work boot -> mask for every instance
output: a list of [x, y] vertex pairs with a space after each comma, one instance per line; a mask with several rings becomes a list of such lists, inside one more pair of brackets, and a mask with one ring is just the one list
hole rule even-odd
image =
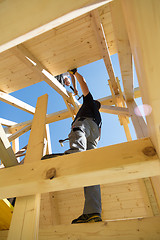
[[79, 217], [78, 218], [73, 220], [72, 223], [72, 224], [85, 223], [98, 222], [102, 221], [101, 216], [99, 213], [94, 213], [90, 214], [83, 214]]

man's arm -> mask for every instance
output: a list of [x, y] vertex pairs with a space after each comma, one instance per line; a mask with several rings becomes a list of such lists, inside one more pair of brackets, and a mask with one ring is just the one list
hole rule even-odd
[[82, 76], [83, 75], [81, 75], [77, 72], [76, 71], [74, 75], [76, 76], [76, 77], [80, 85], [83, 95], [86, 96], [89, 92], [89, 90], [87, 84], [85, 80]]
[[70, 75], [72, 83], [74, 90], [75, 95], [78, 95], [77, 84], [76, 79], [74, 75], [70, 73]]

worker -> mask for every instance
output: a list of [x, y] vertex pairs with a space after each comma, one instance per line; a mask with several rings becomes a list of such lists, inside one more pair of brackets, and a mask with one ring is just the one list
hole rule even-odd
[[[102, 122], [99, 110], [101, 105], [99, 101], [94, 100], [89, 90], [86, 82], [84, 78], [78, 73], [76, 68], [68, 71], [70, 75], [74, 88], [74, 92], [78, 94], [76, 80], [77, 79], [80, 85], [83, 95], [83, 103], [76, 116], [71, 126], [71, 131], [69, 137], [70, 149], [64, 152], [64, 154], [69, 154], [83, 151], [96, 148], [97, 144], [100, 139], [101, 131], [101, 126]], [[72, 224], [80, 223], [97, 222], [102, 221], [101, 216], [101, 194], [100, 185], [95, 185], [93, 186], [84, 187], [84, 191], [85, 201], [84, 206], [83, 213], [79, 218], [72, 220]], [[42, 161], [44, 159], [55, 157], [63, 154], [51, 154], [42, 157]]]
[[[67, 73], [63, 74], [61, 74], [54, 77], [57, 79], [65, 88], [65, 86], [70, 87], [70, 88], [74, 93], [76, 95], [79, 93], [77, 92], [75, 84], [76, 84], [75, 81], [72, 81], [73, 87], [69, 85], [71, 85], [71, 83], [70, 78], [65, 74]], [[81, 98], [80, 96], [79, 99]]]
[[69, 77], [63, 74], [61, 74], [54, 77], [65, 87], [65, 85], [68, 86], [70, 86], [71, 82]]
[[[99, 101], [95, 101], [89, 91], [87, 84], [85, 80], [77, 71], [77, 68], [69, 71], [73, 84], [77, 79], [80, 85], [83, 95], [83, 103], [76, 116], [72, 124], [72, 128], [69, 137], [70, 149], [65, 152], [65, 154], [79, 152], [91, 149], [95, 149], [100, 138], [101, 130], [101, 123], [102, 125], [101, 117], [99, 111], [101, 105]], [[101, 198], [100, 185], [93, 186], [85, 187], [84, 188], [85, 201], [84, 205], [83, 214], [78, 218], [73, 220], [72, 223], [73, 224], [77, 223], [94, 222], [102, 221], [101, 216]], [[74, 92], [78, 92], [76, 88]]]

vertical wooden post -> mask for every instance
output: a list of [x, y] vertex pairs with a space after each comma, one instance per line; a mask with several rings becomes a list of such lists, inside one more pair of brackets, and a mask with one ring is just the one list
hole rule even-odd
[[[16, 139], [12, 141], [12, 148], [15, 154], [16, 153], [19, 151], [19, 137], [17, 138]], [[17, 158], [18, 162], [20, 161], [20, 158]]]
[[[15, 208], [13, 214], [12, 220], [8, 236], [8, 240], [38, 240], [39, 224], [40, 199], [41, 198], [40, 194], [36, 195], [18, 198], [16, 200]], [[38, 165], [38, 163], [41, 159], [43, 151], [43, 145], [45, 130], [46, 113], [47, 107], [47, 103], [48, 95], [46, 94], [40, 97], [39, 97], [37, 102], [36, 109], [34, 116], [29, 140], [27, 150], [24, 164], [30, 162], [36, 161]]]
[[[152, 178], [144, 178], [143, 180], [139, 180], [139, 181], [143, 194], [147, 212], [148, 212], [148, 216], [159, 215], [160, 213], [160, 212], [155, 194], [152, 184]], [[133, 100], [131, 101], [127, 101], [127, 105], [130, 113], [133, 124], [137, 137], [137, 138], [141, 138], [148, 137], [148, 133], [147, 126], [143, 118], [144, 117], [138, 116], [134, 113], [134, 110], [137, 106], [135, 101]]]

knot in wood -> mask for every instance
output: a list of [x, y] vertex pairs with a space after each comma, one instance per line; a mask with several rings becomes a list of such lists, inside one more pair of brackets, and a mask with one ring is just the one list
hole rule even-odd
[[56, 169], [54, 168], [49, 169], [46, 173], [46, 179], [53, 179], [56, 175]]
[[146, 147], [143, 149], [143, 153], [147, 156], [152, 156], [156, 155], [156, 151], [155, 148], [154, 148], [150, 146], [151, 147]]

